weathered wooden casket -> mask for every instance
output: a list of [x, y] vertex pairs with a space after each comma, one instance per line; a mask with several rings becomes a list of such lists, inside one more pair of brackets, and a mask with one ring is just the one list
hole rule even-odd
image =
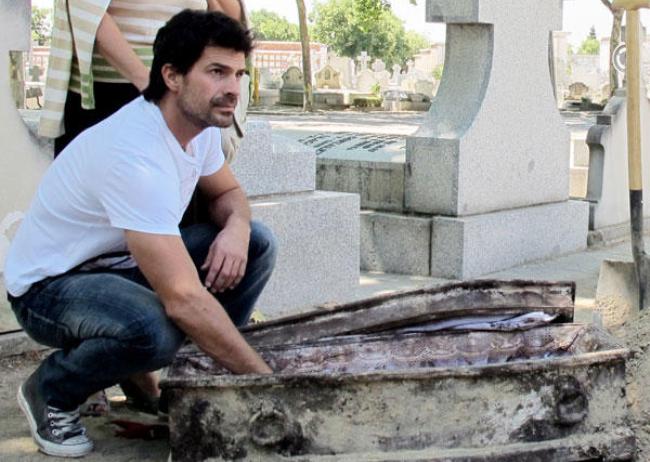
[[[245, 328], [245, 335], [274, 369], [274, 375], [231, 375], [194, 347], [183, 348], [161, 384], [170, 394], [170, 427], [173, 461], [313, 461], [598, 461], [633, 460], [635, 441], [628, 424], [625, 391], [625, 363], [628, 352], [610, 336], [593, 326], [572, 323], [575, 285], [568, 283], [479, 281], [398, 293], [261, 324]], [[553, 323], [537, 323], [540, 317]]]

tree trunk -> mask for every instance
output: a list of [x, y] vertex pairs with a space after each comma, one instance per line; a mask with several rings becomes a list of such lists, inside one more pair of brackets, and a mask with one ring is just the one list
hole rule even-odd
[[623, 21], [624, 10], [613, 10], [613, 21], [612, 30], [610, 38], [610, 70], [609, 74], [610, 86], [610, 97], [618, 88], [618, 72], [612, 64], [612, 59], [614, 51], [621, 41], [622, 19]]
[[612, 14], [613, 18], [612, 29], [610, 37], [609, 64], [609, 68], [610, 96], [612, 96], [618, 87], [618, 72], [613, 65], [613, 55], [614, 51], [621, 41], [622, 22], [624, 13], [624, 9], [614, 9], [613, 4], [613, 0], [600, 0], [602, 4], [608, 8]]
[[313, 109], [312, 105], [313, 99], [311, 72], [310, 43], [307, 23], [306, 10], [304, 0], [296, 0], [297, 2], [299, 21], [301, 45], [302, 49], [302, 61], [304, 88], [303, 109], [305, 111], [311, 112]]

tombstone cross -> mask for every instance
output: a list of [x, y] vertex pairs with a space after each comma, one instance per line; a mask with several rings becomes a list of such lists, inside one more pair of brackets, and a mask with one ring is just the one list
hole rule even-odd
[[43, 71], [40, 66], [36, 65], [34, 65], [30, 67], [29, 72], [32, 82], [40, 82], [40, 79], [43, 74]]
[[368, 62], [370, 58], [369, 57], [366, 51], [362, 51], [359, 57], [358, 56], [359, 63], [360, 61], [361, 69], [359, 70], [364, 70], [368, 68]]

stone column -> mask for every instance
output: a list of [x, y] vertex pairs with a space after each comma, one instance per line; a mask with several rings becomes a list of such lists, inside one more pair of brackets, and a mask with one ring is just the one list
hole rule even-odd
[[552, 31], [562, 27], [562, 0], [427, 0], [427, 21], [447, 23], [445, 71], [436, 99], [423, 126], [407, 140], [405, 192], [405, 206], [412, 212], [434, 215], [431, 252], [431, 271], [434, 276], [464, 278], [487, 273], [528, 261], [580, 249], [586, 247], [588, 204], [569, 201], [569, 135], [556, 108], [549, 63], [549, 42]]
[[[49, 164], [51, 158], [49, 153], [42, 151], [38, 141], [29, 131], [17, 111], [9, 79], [9, 51], [30, 51], [30, 36], [31, 0], [3, 0], [0, 4], [0, 138], [3, 144], [0, 154], [0, 294], [4, 294], [5, 290], [2, 276], [6, 253], [11, 239], [30, 202], [40, 177]], [[17, 325], [6, 300], [3, 295], [0, 299], [0, 332], [17, 329]]]

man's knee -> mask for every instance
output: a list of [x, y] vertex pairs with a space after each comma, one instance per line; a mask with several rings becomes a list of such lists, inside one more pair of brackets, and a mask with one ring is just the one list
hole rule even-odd
[[253, 220], [251, 223], [251, 230], [250, 241], [251, 257], [268, 267], [273, 269], [277, 256], [277, 248], [278, 250], [277, 240], [274, 234], [267, 226], [260, 222]]
[[143, 367], [152, 370], [163, 367], [171, 363], [176, 353], [180, 349], [185, 337], [178, 327], [162, 312], [145, 315], [132, 323], [122, 337], [122, 343], [132, 358], [142, 362]]

